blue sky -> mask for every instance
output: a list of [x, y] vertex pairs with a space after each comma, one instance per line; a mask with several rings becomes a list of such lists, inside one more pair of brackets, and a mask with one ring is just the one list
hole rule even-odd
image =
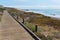
[[60, 8], [60, 0], [0, 0], [0, 5], [2, 5], [10, 7], [21, 8], [38, 8], [36, 9], [43, 8], [55, 8], [53, 9], [57, 8], [56, 9]]

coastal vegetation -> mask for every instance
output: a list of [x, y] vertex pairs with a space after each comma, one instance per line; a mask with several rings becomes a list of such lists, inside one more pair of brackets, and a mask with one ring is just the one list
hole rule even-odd
[[[32, 31], [39, 37], [43, 40], [57, 40], [58, 39], [59, 40], [60, 38], [60, 20], [58, 19], [49, 17], [42, 14], [31, 12], [26, 12], [19, 10], [18, 10], [14, 8], [6, 8], [9, 13], [13, 16], [18, 16], [19, 20], [22, 20], [20, 18], [24, 19], [22, 18], [24, 18], [25, 23], [24, 24]], [[38, 31], [36, 32], [34, 32], [36, 23], [38, 26]]]
[[3, 15], [3, 10], [6, 10], [4, 8], [0, 8], [0, 20], [1, 22], [2, 13]]
[[1, 20], [2, 14], [1, 16], [0, 14], [0, 22]]
[[0, 12], [4, 12], [2, 11], [6, 9], [4, 8], [0, 8]]

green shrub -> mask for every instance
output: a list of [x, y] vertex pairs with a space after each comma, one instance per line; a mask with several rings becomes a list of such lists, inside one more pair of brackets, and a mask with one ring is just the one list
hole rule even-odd
[[25, 24], [30, 30], [35, 31], [35, 26], [29, 23], [30, 22], [25, 22]]

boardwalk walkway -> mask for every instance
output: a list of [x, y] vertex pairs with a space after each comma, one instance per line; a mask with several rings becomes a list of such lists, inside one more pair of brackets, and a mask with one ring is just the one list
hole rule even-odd
[[21, 26], [11, 17], [7, 11], [4, 11], [2, 18], [2, 20], [0, 26], [0, 40], [34, 40], [26, 30]]

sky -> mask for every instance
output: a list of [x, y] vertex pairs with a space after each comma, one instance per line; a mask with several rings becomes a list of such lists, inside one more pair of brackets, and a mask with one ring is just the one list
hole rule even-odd
[[42, 9], [47, 8], [51, 8], [56, 9], [60, 9], [60, 0], [0, 0], [0, 5], [3, 5], [9, 7], [22, 8], [30, 8], [37, 9], [44, 8]]

